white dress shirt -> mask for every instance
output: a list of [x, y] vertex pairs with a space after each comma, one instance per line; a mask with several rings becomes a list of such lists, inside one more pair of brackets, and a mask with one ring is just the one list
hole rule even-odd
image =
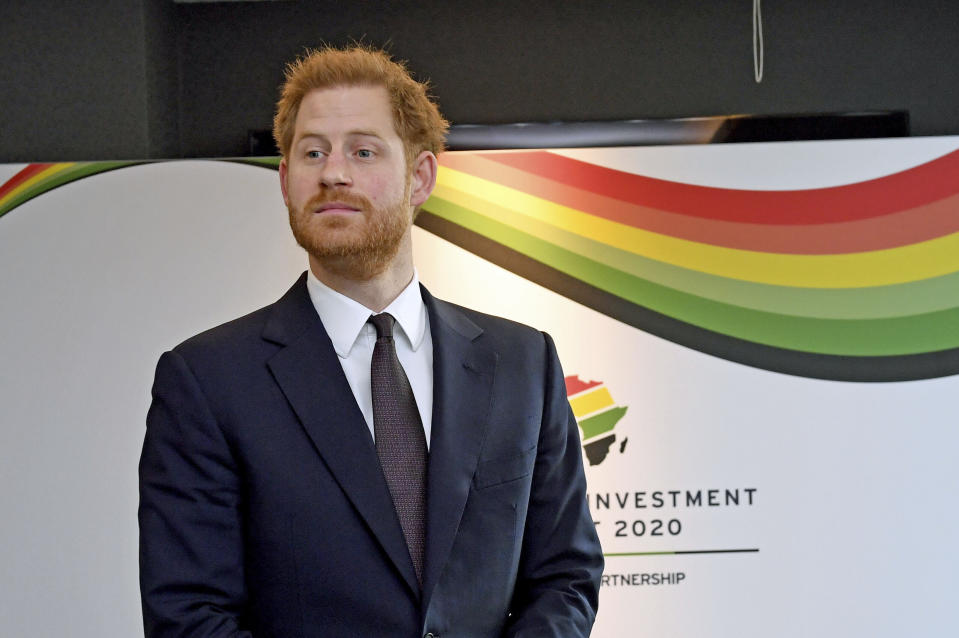
[[[376, 339], [376, 329], [368, 321], [370, 315], [375, 313], [358, 302], [326, 286], [309, 270], [307, 284], [310, 297], [331, 340], [357, 403], [375, 440], [371, 386], [371, 358]], [[414, 269], [413, 278], [404, 290], [383, 311], [395, 317], [394, 338], [398, 357], [410, 382], [422, 422], [428, 449], [430, 444], [433, 397], [433, 351], [428, 315], [419, 286], [418, 275]]]

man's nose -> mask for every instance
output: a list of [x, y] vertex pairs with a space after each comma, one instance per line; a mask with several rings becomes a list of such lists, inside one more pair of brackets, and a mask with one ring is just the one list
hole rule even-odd
[[320, 174], [320, 183], [324, 186], [328, 187], [343, 186], [348, 186], [352, 184], [352, 180], [347, 159], [343, 153], [338, 151], [331, 151], [324, 160]]

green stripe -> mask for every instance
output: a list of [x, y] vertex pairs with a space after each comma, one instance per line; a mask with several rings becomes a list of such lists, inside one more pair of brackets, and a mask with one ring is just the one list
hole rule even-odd
[[[560, 228], [537, 219], [511, 211], [508, 217], [486, 215], [481, 211], [472, 211], [607, 266], [660, 285], [696, 296], [736, 306], [778, 314], [827, 319], [870, 319], [907, 316], [950, 309], [956, 306], [959, 298], [959, 272], [925, 280], [894, 285], [843, 289], [819, 289], [763, 284], [724, 277], [676, 266], [623, 250]], [[459, 205], [444, 199], [455, 207]]]
[[824, 354], [859, 356], [899, 355], [931, 352], [959, 347], [959, 308], [903, 317], [869, 320], [845, 320], [806, 318], [746, 309], [673, 290], [597, 262], [446, 201], [430, 199], [427, 209], [434, 214], [464, 227], [600, 289], [678, 320], [716, 332], [745, 340], [787, 349]]
[[590, 417], [578, 422], [583, 432], [583, 440], [586, 441], [592, 438], [608, 432], [614, 429], [615, 424], [626, 414], [627, 407], [617, 407], [597, 415]]
[[255, 157], [233, 158], [222, 160], [235, 163], [244, 164], [265, 168], [274, 169], [278, 168], [281, 158], [278, 156], [270, 156], [268, 157]]

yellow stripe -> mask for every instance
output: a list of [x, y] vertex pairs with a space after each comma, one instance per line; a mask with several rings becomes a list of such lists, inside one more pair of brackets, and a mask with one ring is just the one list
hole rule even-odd
[[54, 164], [40, 172], [34, 175], [11, 190], [0, 199], [0, 205], [1, 205], [14, 198], [39, 182], [74, 165], [75, 161], [68, 163], [62, 163]]
[[579, 417], [596, 411], [615, 404], [608, 390], [605, 387], [601, 386], [594, 391], [585, 393], [571, 400], [570, 404], [573, 410], [575, 416]]
[[[758, 252], [714, 246], [655, 233], [598, 217], [483, 179], [441, 166], [435, 195], [489, 217], [486, 207], [476, 205], [476, 201], [485, 201], [577, 234], [632, 253], [685, 268], [734, 279], [785, 286], [817, 288], [848, 288], [878, 286], [921, 280], [959, 271], [959, 233], [902, 247], [868, 252], [831, 255], [800, 255]], [[510, 224], [510, 219], [497, 218], [501, 223]]]

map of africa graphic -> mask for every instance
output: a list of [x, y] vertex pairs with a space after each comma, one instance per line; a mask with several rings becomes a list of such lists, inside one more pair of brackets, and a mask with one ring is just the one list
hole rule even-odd
[[[600, 465], [606, 459], [618, 437], [614, 431], [616, 425], [627, 412], [627, 406], [616, 406], [612, 396], [603, 381], [584, 381], [577, 375], [565, 376], [568, 398], [581, 431], [585, 455], [590, 466]], [[617, 447], [620, 454], [625, 451], [628, 439], [624, 437]]]

